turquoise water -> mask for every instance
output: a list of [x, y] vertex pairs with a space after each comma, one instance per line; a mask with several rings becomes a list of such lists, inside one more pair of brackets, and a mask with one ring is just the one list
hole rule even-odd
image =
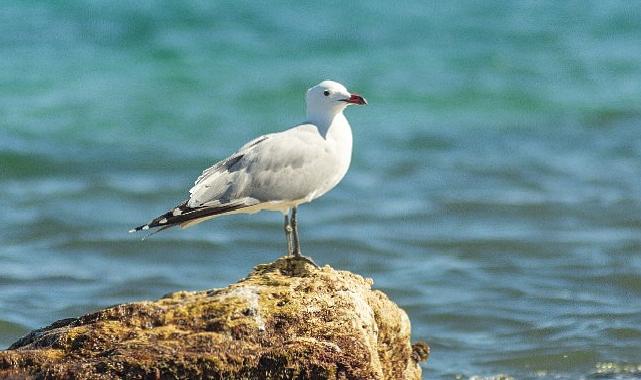
[[287, 128], [303, 119], [303, 91], [324, 78], [338, 80], [367, 97], [370, 106], [347, 110], [354, 130], [355, 151], [350, 173], [334, 191], [300, 210], [302, 250], [321, 263], [367, 275], [411, 315], [414, 338], [429, 341], [433, 354], [424, 367], [424, 378], [607, 379], [641, 379], [641, 7], [632, 2], [408, 2], [391, 7], [388, 2], [244, 3], [221, 5], [200, 2], [6, 1], [0, 8], [0, 210], [0, 347], [5, 347], [28, 330], [116, 303], [157, 298], [173, 290], [221, 287], [244, 276], [254, 265], [272, 260], [286, 252], [278, 213], [223, 218], [183, 231], [169, 231], [142, 242], [125, 231], [176, 205], [200, 171], [259, 134]]

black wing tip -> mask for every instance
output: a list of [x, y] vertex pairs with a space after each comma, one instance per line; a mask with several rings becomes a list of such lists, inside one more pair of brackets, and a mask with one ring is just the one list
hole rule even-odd
[[146, 224], [133, 228], [128, 231], [130, 233], [141, 231], [145, 231], [152, 228], [163, 227], [168, 227], [176, 223], [171, 223], [170, 219], [177, 216], [173, 214], [178, 211], [179, 211], [177, 215], [182, 215], [182, 213], [187, 211], [190, 209], [187, 205], [187, 200], [181, 204], [175, 207], [168, 212], [154, 219]]
[[143, 230], [147, 230], [151, 227], [147, 224], [143, 225], [142, 225], [129, 230], [129, 231], [127, 232], [132, 233]]
[[245, 207], [244, 205], [237, 204], [215, 207], [198, 207], [194, 208], [187, 206], [186, 202], [166, 213], [156, 218], [148, 223], [129, 230], [130, 233], [147, 230], [154, 228], [159, 228], [159, 230], [153, 233], [159, 232], [167, 228], [200, 218], [224, 214]]

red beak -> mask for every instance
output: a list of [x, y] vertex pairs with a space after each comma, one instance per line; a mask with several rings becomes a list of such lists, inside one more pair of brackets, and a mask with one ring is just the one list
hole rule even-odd
[[352, 93], [350, 97], [350, 98], [342, 100], [344, 101], [351, 104], [364, 105], [368, 104], [367, 103], [366, 99], [359, 95], [355, 93]]

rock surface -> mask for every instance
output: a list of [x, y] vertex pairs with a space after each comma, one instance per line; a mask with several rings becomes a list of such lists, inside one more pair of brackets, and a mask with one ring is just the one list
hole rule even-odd
[[256, 267], [248, 277], [223, 289], [193, 292], [174, 292], [155, 302], [141, 302], [119, 305], [77, 318], [61, 320], [45, 328], [32, 332], [15, 343], [7, 351], [0, 351], [0, 378], [109, 379], [120, 377], [143, 379], [188, 378], [247, 379], [421, 379], [421, 371], [417, 361], [426, 359], [430, 349], [424, 344], [410, 345], [410, 323], [407, 315], [381, 292], [371, 289], [372, 281], [346, 271], [337, 271], [327, 266], [319, 269], [301, 260], [282, 258], [273, 263]]

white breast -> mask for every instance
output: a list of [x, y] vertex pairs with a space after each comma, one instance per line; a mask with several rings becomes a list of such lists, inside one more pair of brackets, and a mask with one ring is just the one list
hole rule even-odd
[[351, 163], [352, 149], [352, 132], [349, 123], [342, 113], [336, 116], [325, 134], [325, 139], [329, 147], [333, 152], [339, 164], [333, 177], [326, 183], [328, 184], [310, 196], [309, 200], [317, 198], [331, 190], [340, 182], [347, 172]]

